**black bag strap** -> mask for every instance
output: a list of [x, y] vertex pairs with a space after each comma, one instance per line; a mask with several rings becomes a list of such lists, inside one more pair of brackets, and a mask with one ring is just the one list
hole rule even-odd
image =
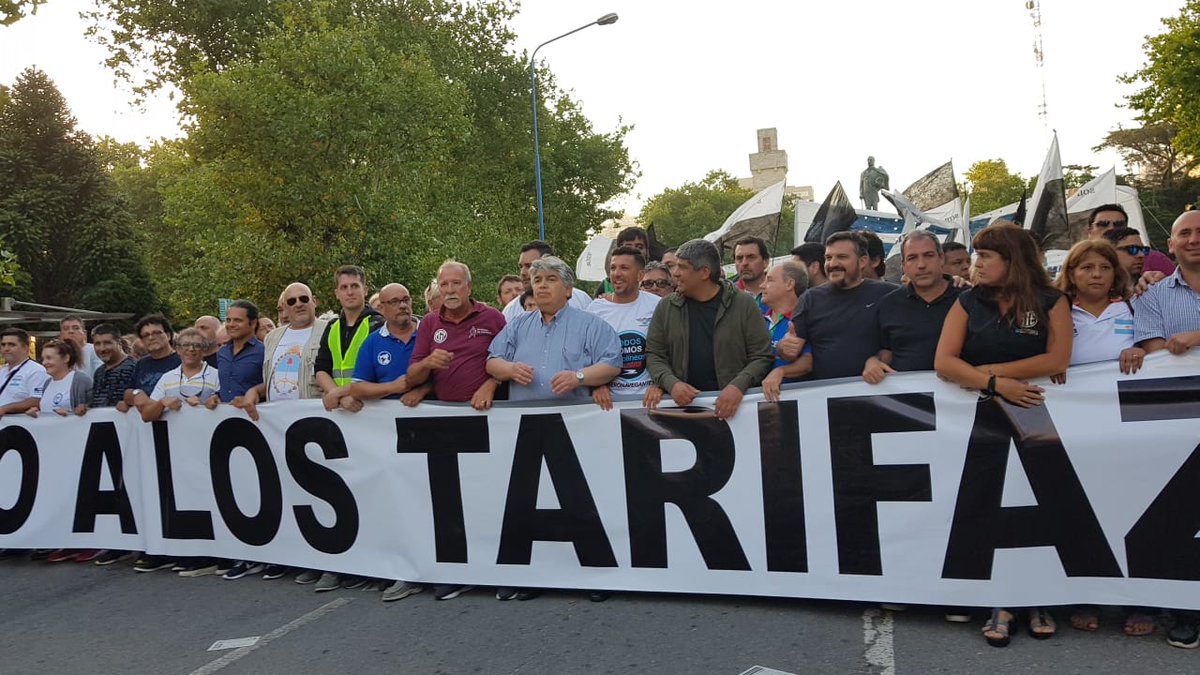
[[31, 360], [27, 359], [16, 368], [11, 370], [8, 376], [0, 387], [0, 394], [2, 394], [9, 384], [15, 375], [23, 366]]

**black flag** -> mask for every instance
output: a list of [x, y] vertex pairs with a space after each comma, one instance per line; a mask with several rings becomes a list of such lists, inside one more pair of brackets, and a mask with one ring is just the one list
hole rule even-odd
[[837, 232], [849, 230], [858, 217], [839, 180], [818, 209], [808, 230], [805, 235], [805, 242], [814, 242], [823, 244], [829, 236]]

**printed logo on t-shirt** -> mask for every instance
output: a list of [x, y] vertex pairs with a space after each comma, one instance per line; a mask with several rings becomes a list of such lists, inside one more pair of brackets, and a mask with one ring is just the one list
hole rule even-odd
[[1032, 311], [1027, 311], [1019, 323], [1015, 331], [1019, 334], [1039, 336], [1040, 332], [1037, 328], [1039, 324], [1039, 318], [1036, 312]]
[[1134, 323], [1133, 319], [1115, 319], [1114, 324], [1114, 334], [1119, 335], [1126, 335], [1130, 336], [1134, 335]]
[[494, 334], [489, 328], [472, 326], [468, 332], [468, 338], [473, 338], [477, 336], [493, 336]]
[[440, 328], [435, 331], [433, 338], [434, 343], [443, 344], [448, 338], [448, 332], [444, 329]]
[[645, 349], [646, 339], [644, 334], [633, 331], [620, 332], [619, 336], [622, 352], [622, 367], [619, 377], [624, 380], [633, 380], [639, 378], [646, 369], [646, 353]]
[[57, 392], [53, 398], [52, 401], [55, 406], [60, 406], [64, 399], [64, 392]]
[[378, 354], [376, 358], [378, 364], [382, 366], [386, 366], [390, 364], [392, 359], [391, 352], [383, 351]]
[[291, 395], [299, 389], [299, 384], [301, 365], [301, 350], [298, 344], [288, 349], [277, 362], [272, 381], [272, 385], [276, 393], [276, 399]]

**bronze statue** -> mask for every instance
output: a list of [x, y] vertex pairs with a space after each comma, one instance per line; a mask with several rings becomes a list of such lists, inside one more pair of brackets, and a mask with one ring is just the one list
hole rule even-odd
[[881, 167], [876, 167], [874, 156], [868, 156], [868, 167], [860, 174], [860, 198], [867, 210], [878, 210], [879, 197], [878, 192], [882, 189], [889, 189], [889, 178], [887, 172]]

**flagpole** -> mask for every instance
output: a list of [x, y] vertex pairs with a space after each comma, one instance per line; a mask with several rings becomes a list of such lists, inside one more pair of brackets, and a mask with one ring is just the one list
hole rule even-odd
[[538, 106], [536, 68], [536, 55], [541, 48], [551, 43], [585, 29], [593, 25], [609, 25], [618, 21], [618, 14], [609, 12], [598, 19], [539, 44], [534, 50], [530, 58], [531, 100], [533, 131], [533, 138], [535, 154], [535, 176], [537, 211], [539, 230], [539, 239], [545, 240], [545, 232], [543, 212], [543, 198], [538, 131], [537, 110]]

